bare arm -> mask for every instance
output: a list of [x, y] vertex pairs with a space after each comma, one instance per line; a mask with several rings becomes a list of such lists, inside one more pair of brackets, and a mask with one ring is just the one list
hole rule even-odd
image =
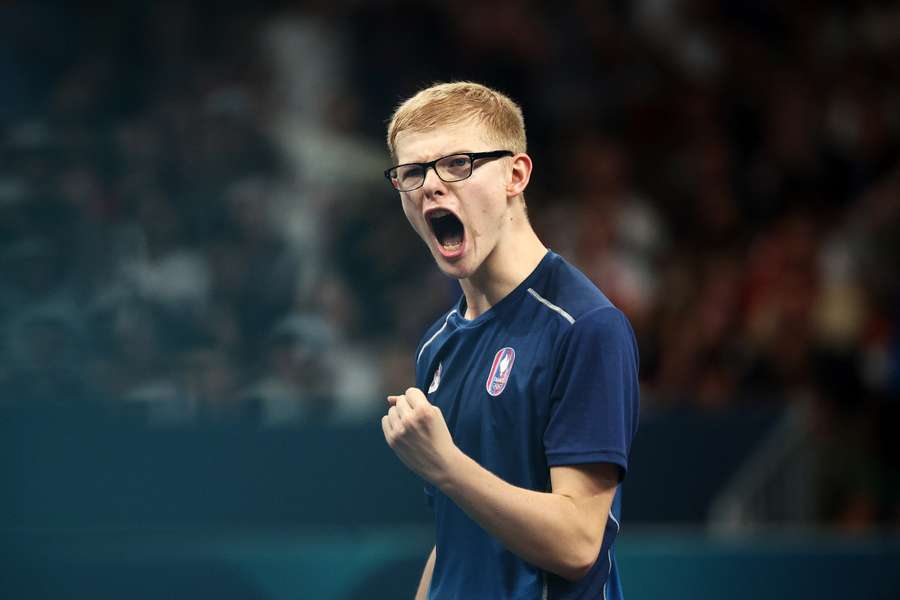
[[616, 489], [617, 466], [607, 464], [580, 465], [551, 468], [552, 493], [544, 493], [513, 486], [483, 468], [461, 452], [438, 487], [472, 518], [499, 540], [511, 551], [528, 562], [570, 580], [576, 580], [586, 575], [598, 557], [609, 512]]
[[417, 591], [415, 596], [415, 600], [427, 600], [429, 590], [436, 557], [436, 548], [433, 548], [425, 565]]
[[552, 467], [550, 471], [552, 492], [539, 492], [514, 486], [492, 474], [463, 453], [453, 442], [439, 409], [429, 403], [420, 390], [410, 387], [403, 396], [390, 397], [391, 408], [382, 423], [387, 442], [407, 466], [440, 489], [471, 517], [515, 554], [533, 565], [571, 580], [583, 577], [594, 564], [602, 544], [606, 521], [617, 486], [617, 467], [610, 464], [595, 464]]

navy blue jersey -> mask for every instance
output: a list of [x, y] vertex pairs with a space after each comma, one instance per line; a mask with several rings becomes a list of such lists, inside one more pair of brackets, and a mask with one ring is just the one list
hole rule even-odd
[[[465, 297], [427, 331], [416, 351], [416, 385], [441, 409], [456, 445], [482, 466], [512, 485], [539, 491], [550, 491], [550, 466], [612, 462], [625, 477], [631, 442], [638, 424], [638, 355], [633, 332], [625, 316], [578, 270], [549, 250], [534, 271], [512, 292], [478, 318], [465, 320]], [[618, 489], [606, 526], [599, 557], [588, 575], [574, 583], [530, 565], [506, 549], [436, 488], [426, 483], [426, 494], [435, 514], [437, 557], [431, 582], [430, 599], [622, 599], [613, 547], [619, 528], [622, 489]]]

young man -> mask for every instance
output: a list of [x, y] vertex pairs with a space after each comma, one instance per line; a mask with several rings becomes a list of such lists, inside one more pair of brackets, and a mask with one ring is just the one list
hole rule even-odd
[[436, 517], [436, 545], [427, 561], [416, 599], [622, 599], [613, 548], [619, 525], [620, 497], [615, 492], [626, 471], [630, 447], [638, 422], [638, 355], [633, 333], [624, 315], [578, 270], [544, 247], [528, 222], [523, 194], [532, 170], [521, 109], [507, 97], [478, 83], [435, 84], [402, 103], [389, 124], [388, 146], [396, 165], [384, 173], [399, 193], [404, 212], [444, 273], [459, 280], [463, 294], [458, 303], [426, 332], [416, 351], [416, 386], [388, 399], [390, 407], [381, 421], [386, 441], [403, 463], [425, 480], [426, 493]]

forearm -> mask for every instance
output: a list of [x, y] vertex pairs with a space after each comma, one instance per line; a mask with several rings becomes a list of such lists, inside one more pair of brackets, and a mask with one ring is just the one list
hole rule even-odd
[[492, 474], [462, 452], [455, 444], [440, 410], [429, 403], [422, 391], [411, 387], [404, 395], [387, 397], [391, 407], [381, 422], [386, 441], [408, 468], [436, 486], [487, 531], [522, 559], [542, 569], [572, 580], [582, 577], [594, 563], [601, 547], [606, 520], [616, 487], [615, 467], [607, 464], [596, 474], [584, 464], [577, 467], [559, 466], [550, 468], [550, 478], [556, 493], [542, 493], [513, 486]]
[[474, 520], [515, 554], [533, 565], [572, 580], [580, 578], [589, 570], [599, 553], [605, 523], [596, 523], [584, 505], [585, 501], [558, 494], [533, 491], [511, 485], [488, 471], [460, 451], [450, 460], [446, 474], [435, 484]]
[[436, 556], [436, 548], [433, 548], [425, 565], [415, 597], [415, 600], [426, 600], [429, 592]]

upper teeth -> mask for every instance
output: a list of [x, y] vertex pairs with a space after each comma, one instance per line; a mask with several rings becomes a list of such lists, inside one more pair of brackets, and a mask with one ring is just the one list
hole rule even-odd
[[428, 214], [429, 218], [439, 218], [451, 214], [449, 210], [443, 209], [435, 209]]

